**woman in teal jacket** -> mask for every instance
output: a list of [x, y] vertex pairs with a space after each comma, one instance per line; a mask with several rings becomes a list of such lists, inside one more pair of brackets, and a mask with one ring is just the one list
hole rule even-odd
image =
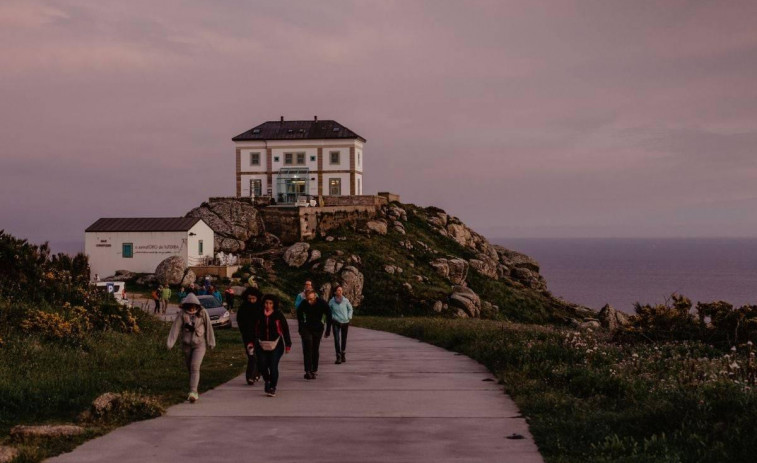
[[349, 300], [343, 296], [343, 286], [337, 285], [334, 291], [334, 295], [329, 301], [329, 305], [332, 315], [332, 323], [336, 355], [336, 364], [340, 364], [346, 362], [346, 346], [349, 323], [353, 315], [353, 308]]

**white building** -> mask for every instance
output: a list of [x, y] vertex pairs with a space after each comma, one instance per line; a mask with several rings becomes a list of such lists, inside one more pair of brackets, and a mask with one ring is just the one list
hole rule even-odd
[[270, 196], [279, 203], [295, 203], [300, 196], [321, 196], [362, 195], [363, 185], [363, 147], [367, 140], [333, 120], [329, 120], [287, 121], [282, 117], [280, 121], [269, 121], [255, 127], [233, 138], [236, 149], [236, 193], [238, 197], [259, 196]]
[[189, 266], [202, 264], [214, 255], [214, 232], [205, 222], [198, 218], [180, 218], [101, 218], [85, 230], [85, 252], [89, 258], [92, 277], [96, 275], [103, 278], [114, 274], [116, 270], [126, 270], [138, 273], [153, 273], [160, 262], [171, 256], [181, 256]]

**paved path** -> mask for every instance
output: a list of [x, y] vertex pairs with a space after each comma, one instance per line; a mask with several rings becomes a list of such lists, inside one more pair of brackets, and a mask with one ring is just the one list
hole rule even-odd
[[[392, 334], [352, 327], [350, 331], [346, 364], [335, 365], [332, 338], [322, 342], [320, 374], [316, 381], [303, 380], [301, 348], [294, 328], [294, 349], [282, 359], [277, 398], [265, 397], [261, 385], [247, 386], [242, 376], [203, 394], [197, 403], [174, 405], [160, 418], [131, 424], [84, 444], [71, 453], [47, 460], [54, 463], [131, 462], [311, 462], [510, 462], [527, 463], [543, 461], [515, 405], [484, 367], [470, 359], [418, 341]], [[507, 439], [514, 433], [526, 437], [522, 439]]]

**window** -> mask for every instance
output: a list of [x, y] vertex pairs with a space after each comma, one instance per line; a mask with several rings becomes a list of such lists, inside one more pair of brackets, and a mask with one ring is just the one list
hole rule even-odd
[[278, 162], [280, 161], [280, 157], [279, 156], [275, 156], [274, 158], [274, 162]]
[[251, 196], [256, 196], [254, 197], [262, 196], [262, 181], [259, 179], [251, 179], [250, 182], [250, 192]]
[[284, 165], [305, 165], [305, 153], [284, 153], [285, 158], [284, 159]]
[[357, 155], [357, 165], [359, 166], [361, 162], [361, 152], [358, 152]]
[[258, 152], [254, 152], [250, 153], [250, 165], [255, 166], [261, 165], [260, 164], [260, 153]]
[[122, 246], [122, 257], [125, 258], [133, 258], [133, 243], [123, 243]]
[[333, 178], [329, 179], [329, 195], [336, 196], [342, 195], [341, 194], [341, 179], [337, 178]]
[[260, 129], [256, 129], [258, 128], [254, 129], [253, 129], [252, 133], [254, 134], [258, 134], [260, 133]]
[[361, 185], [361, 180], [359, 177], [357, 180], [357, 195], [361, 195], [362, 194]]
[[330, 164], [334, 165], [335, 164], [340, 164], [340, 152], [338, 151], [334, 151], [330, 152]]
[[202, 256], [204, 251], [203, 240], [199, 240], [198, 243], [198, 254]]
[[310, 160], [311, 162], [315, 162], [316, 160], [316, 156], [310, 156]]

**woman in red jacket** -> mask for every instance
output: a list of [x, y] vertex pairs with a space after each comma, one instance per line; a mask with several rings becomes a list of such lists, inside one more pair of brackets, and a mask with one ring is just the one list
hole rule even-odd
[[263, 309], [255, 323], [255, 348], [258, 360], [258, 368], [265, 382], [265, 393], [271, 397], [275, 396], [279, 376], [278, 367], [279, 362], [284, 353], [289, 353], [292, 345], [287, 320], [278, 308], [278, 299], [272, 295], [264, 295], [263, 300]]

